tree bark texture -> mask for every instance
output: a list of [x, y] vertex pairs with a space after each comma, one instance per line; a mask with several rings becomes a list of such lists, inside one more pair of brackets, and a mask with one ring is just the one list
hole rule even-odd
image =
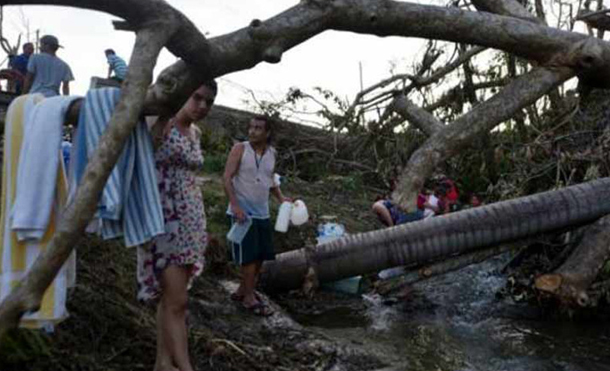
[[317, 246], [279, 254], [276, 259], [265, 263], [261, 281], [268, 289], [282, 290], [299, 288], [308, 269], [313, 267], [320, 282], [328, 282], [398, 266], [417, 264], [470, 252], [483, 247], [496, 245], [568, 226], [589, 222], [610, 213], [610, 177], [588, 183], [502, 202], [380, 230], [352, 235]]
[[97, 202], [109, 175], [121, 154], [126, 141], [138, 122], [148, 87], [152, 80], [153, 70], [157, 57], [172, 31], [171, 24], [159, 23], [150, 29], [145, 29], [138, 32], [130, 63], [131, 67], [122, 88], [122, 95], [109, 124], [108, 128], [101, 138], [97, 150], [87, 166], [82, 181], [72, 202], [67, 206], [54, 237], [44, 253], [39, 256], [20, 285], [11, 292], [0, 305], [0, 339], [2, 339], [8, 330], [17, 326], [24, 313], [38, 310], [44, 293], [70, 254], [80, 238], [84, 235], [86, 227], [97, 209]]
[[583, 239], [566, 261], [555, 272], [538, 277], [535, 282], [535, 287], [542, 291], [548, 292], [558, 297], [563, 301], [569, 303], [573, 303], [583, 307], [589, 305], [590, 302], [587, 290], [591, 285], [610, 256], [610, 245], [608, 242], [610, 239], [610, 216], [606, 216], [601, 218], [586, 229]]
[[533, 22], [535, 23], [544, 24], [544, 22], [530, 13], [518, 2], [514, 0], [473, 0], [472, 3], [478, 10], [506, 16], [510, 16]]
[[430, 113], [422, 108], [416, 105], [407, 98], [403, 96], [400, 98], [395, 99], [392, 103], [392, 109], [401, 115], [401, 116], [415, 127], [419, 129], [428, 136], [430, 136], [444, 129], [445, 125], [437, 119]]

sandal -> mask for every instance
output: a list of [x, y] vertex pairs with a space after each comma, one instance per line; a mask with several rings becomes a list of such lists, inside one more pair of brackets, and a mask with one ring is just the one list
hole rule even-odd
[[265, 317], [271, 316], [274, 312], [270, 307], [261, 302], [258, 302], [258, 303], [251, 306], [247, 306], [243, 305], [243, 308], [249, 311], [258, 316]]

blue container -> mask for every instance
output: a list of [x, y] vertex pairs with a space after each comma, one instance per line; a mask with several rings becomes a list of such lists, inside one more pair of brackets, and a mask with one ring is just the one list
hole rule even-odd
[[356, 276], [337, 281], [322, 284], [322, 288], [332, 291], [346, 293], [355, 295], [361, 293], [361, 280], [362, 276]]

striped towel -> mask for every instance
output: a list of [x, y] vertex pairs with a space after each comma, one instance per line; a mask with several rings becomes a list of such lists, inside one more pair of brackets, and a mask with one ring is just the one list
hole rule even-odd
[[[107, 181], [99, 202], [97, 216], [101, 224], [101, 234], [104, 239], [123, 237], [125, 245], [129, 247], [140, 245], [150, 241], [153, 237], [165, 233], [164, 220], [159, 196], [151, 137], [145, 122], [141, 121], [129, 138], [121, 156]], [[77, 133], [74, 145], [71, 172], [71, 188], [74, 189], [82, 177], [87, 163], [97, 147], [99, 139], [107, 126], [120, 96], [120, 89], [113, 88], [91, 89], [87, 94], [81, 109]]]
[[25, 130], [20, 154], [19, 171], [17, 176], [16, 197], [11, 215], [11, 227], [17, 234], [19, 240], [31, 239], [38, 240], [44, 235], [48, 225], [56, 191], [56, 181], [60, 159], [56, 155], [61, 149], [62, 131], [65, 115], [71, 103], [81, 97], [75, 96], [57, 96], [46, 99], [35, 105], [29, 119], [24, 122]]
[[[0, 237], [2, 241], [0, 248], [0, 300], [3, 300], [25, 275], [40, 253], [44, 252], [55, 232], [56, 227], [67, 196], [67, 182], [65, 176], [65, 168], [61, 164], [57, 167], [55, 202], [51, 212], [48, 226], [41, 240], [33, 242], [19, 242], [15, 233], [11, 231], [9, 218], [6, 213], [11, 210], [15, 201], [17, 176], [19, 170], [20, 154], [24, 133], [24, 124], [28, 114], [37, 103], [44, 99], [40, 94], [18, 97], [11, 103], [6, 117], [4, 137], [5, 138], [2, 174], [2, 182], [0, 227]], [[38, 328], [51, 326], [67, 317], [65, 305], [68, 287], [74, 285], [75, 273], [75, 254], [73, 253], [61, 269], [52, 284], [45, 292], [40, 310], [38, 312], [26, 314], [22, 319], [20, 326], [32, 328]], [[60, 151], [55, 154], [60, 158]]]

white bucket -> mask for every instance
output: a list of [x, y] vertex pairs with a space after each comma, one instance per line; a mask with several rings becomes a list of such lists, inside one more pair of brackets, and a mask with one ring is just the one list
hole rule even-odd
[[275, 226], [275, 230], [279, 232], [285, 233], [288, 229], [292, 211], [293, 207], [293, 203], [289, 202], [283, 202], [280, 206]]
[[307, 222], [309, 218], [307, 208], [303, 201], [299, 200], [296, 200], [293, 205], [292, 212], [290, 217], [292, 224], [296, 226], [301, 225]]

